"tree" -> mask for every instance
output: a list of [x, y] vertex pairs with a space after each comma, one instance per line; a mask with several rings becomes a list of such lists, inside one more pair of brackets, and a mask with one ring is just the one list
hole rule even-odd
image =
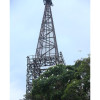
[[68, 83], [66, 88], [64, 92], [64, 95], [62, 96], [62, 100], [89, 100], [90, 98], [90, 57], [86, 58], [82, 60], [79, 60], [75, 63], [74, 68], [75, 66], [75, 71], [73, 80], [71, 80], [71, 83]]
[[75, 64], [73, 65], [66, 65], [68, 66], [62, 65], [58, 65], [48, 68], [47, 71], [46, 71], [38, 78], [33, 81], [33, 86], [31, 94], [28, 94], [28, 98], [30, 98], [32, 100], [89, 100], [90, 86], [90, 57], [80, 60], [77, 60]]

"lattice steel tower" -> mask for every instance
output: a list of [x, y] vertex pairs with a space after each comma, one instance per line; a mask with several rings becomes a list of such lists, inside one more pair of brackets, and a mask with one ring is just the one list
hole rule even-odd
[[42, 73], [49, 67], [59, 64], [65, 64], [64, 61], [61, 51], [60, 53], [58, 53], [58, 49], [56, 39], [55, 31], [53, 21], [52, 14], [51, 10], [52, 2], [51, 0], [43, 0], [44, 2], [45, 7], [44, 12], [44, 13], [41, 26], [38, 42], [36, 50], [36, 54], [33, 56], [27, 56], [27, 73], [26, 78], [27, 76], [26, 83], [26, 93], [30, 93], [32, 89], [32, 81], [40, 76], [41, 74]]

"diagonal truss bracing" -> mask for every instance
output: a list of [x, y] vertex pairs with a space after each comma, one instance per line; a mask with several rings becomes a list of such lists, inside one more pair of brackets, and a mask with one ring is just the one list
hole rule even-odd
[[26, 83], [26, 94], [31, 92], [32, 88], [32, 81], [37, 78], [49, 67], [59, 64], [65, 64], [64, 61], [63, 56], [61, 52], [59, 53], [58, 54], [58, 49], [57, 44], [55, 32], [53, 20], [51, 9], [52, 2], [50, 1], [52, 0], [43, 0], [45, 1], [44, 5], [45, 5], [44, 13], [41, 26], [40, 32], [38, 40], [37, 49], [36, 47], [36, 52], [35, 56], [27, 56], [27, 68]]

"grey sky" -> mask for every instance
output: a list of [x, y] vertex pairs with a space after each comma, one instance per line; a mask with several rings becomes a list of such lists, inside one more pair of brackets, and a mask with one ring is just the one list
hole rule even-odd
[[[44, 10], [43, 0], [10, 0], [10, 53], [10, 76], [10, 86], [11, 84], [10, 91], [11, 95], [10, 100], [18, 100], [22, 98], [25, 93], [26, 85], [26, 56], [30, 55], [34, 55], [35, 53], [37, 43], [40, 29], [41, 24]], [[54, 5], [52, 8], [52, 11], [54, 23], [56, 34], [57, 42], [59, 51], [62, 51], [66, 64], [74, 64], [74, 61], [81, 58], [87, 57], [87, 56], [90, 52], [90, 1], [88, 0], [52, 0]], [[81, 53], [80, 51], [81, 49]]]

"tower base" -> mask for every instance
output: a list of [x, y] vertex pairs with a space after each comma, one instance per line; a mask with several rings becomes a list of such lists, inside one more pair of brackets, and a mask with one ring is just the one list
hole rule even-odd
[[38, 78], [41, 74], [47, 70], [47, 68], [51, 67], [55, 65], [61, 64], [65, 65], [63, 57], [61, 51], [60, 54], [58, 56], [52, 55], [48, 56], [44, 56], [40, 58], [38, 58], [35, 56], [27, 56], [27, 74], [26, 78], [27, 76], [26, 85], [26, 94], [31, 92], [32, 88], [32, 82], [33, 80]]

